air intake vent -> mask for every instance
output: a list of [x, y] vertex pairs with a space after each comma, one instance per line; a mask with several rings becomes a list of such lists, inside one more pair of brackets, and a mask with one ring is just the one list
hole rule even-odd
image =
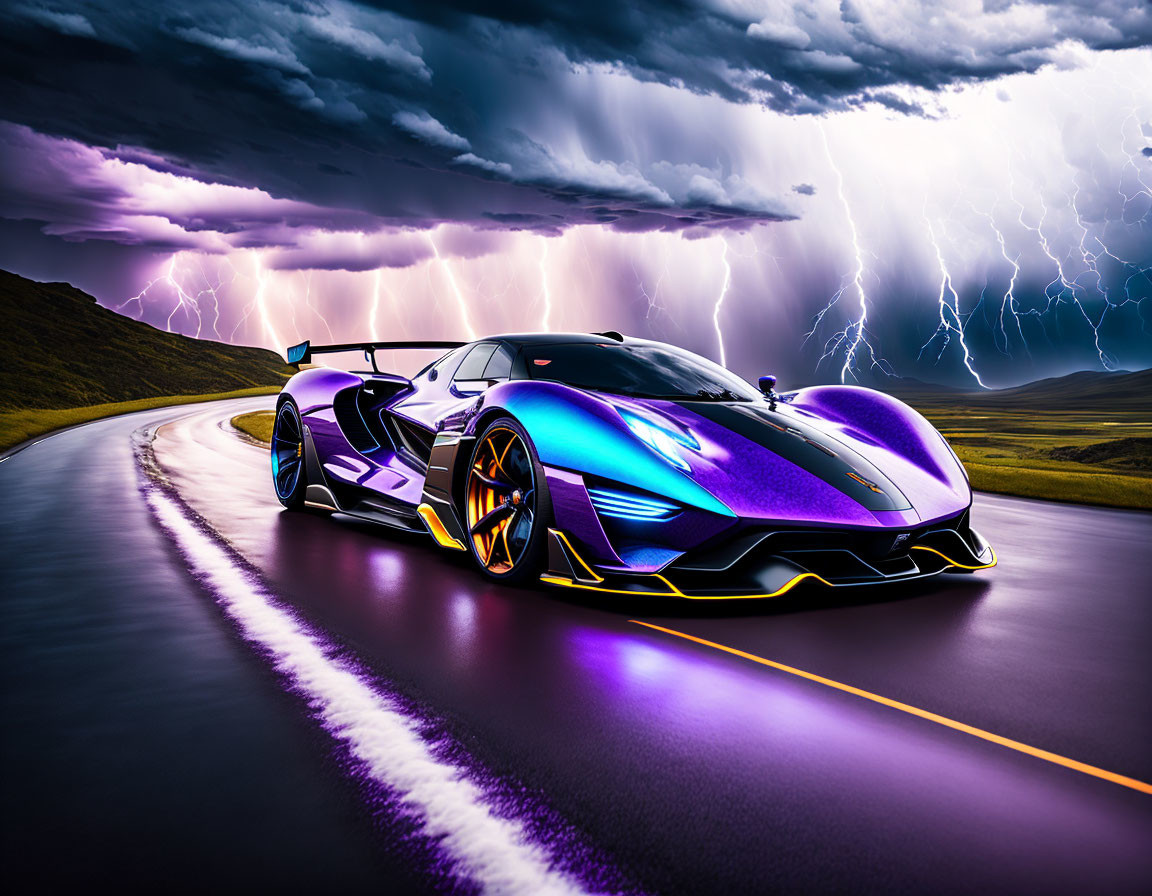
[[341, 430], [351, 446], [358, 452], [366, 454], [378, 448], [379, 444], [372, 434], [363, 418], [358, 403], [359, 388], [348, 388], [336, 393], [333, 400], [333, 410]]
[[589, 488], [588, 493], [595, 509], [601, 515], [615, 518], [648, 521], [668, 520], [681, 512], [678, 506], [656, 498], [628, 492], [598, 488]]

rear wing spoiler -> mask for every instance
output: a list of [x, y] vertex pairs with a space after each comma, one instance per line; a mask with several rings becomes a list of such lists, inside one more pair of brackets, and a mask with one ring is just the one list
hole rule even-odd
[[429, 350], [449, 350], [461, 347], [469, 343], [453, 341], [410, 341], [364, 342], [344, 344], [320, 345], [314, 346], [308, 341], [287, 348], [286, 353], [287, 364], [298, 367], [309, 362], [314, 354], [362, 351], [371, 364], [374, 372], [381, 372], [377, 366], [374, 353], [378, 350], [422, 349]]

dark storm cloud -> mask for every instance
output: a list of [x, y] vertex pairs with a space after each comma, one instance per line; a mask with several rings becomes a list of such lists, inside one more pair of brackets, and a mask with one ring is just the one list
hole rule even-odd
[[[550, 233], [578, 222], [673, 230], [700, 223], [732, 226], [791, 217], [785, 205], [746, 188], [729, 193], [724, 183], [732, 171], [714, 170], [715, 191], [668, 192], [628, 159], [558, 152], [545, 134], [531, 137], [515, 128], [486, 133], [483, 108], [502, 102], [519, 102], [527, 112], [547, 100], [532, 77], [525, 86], [520, 67], [537, 64], [553, 84], [569, 75], [568, 63], [556, 49], [542, 51], [544, 37], [513, 33], [513, 61], [467, 36], [353, 4], [271, 3], [146, 3], [100, 6], [82, 3], [12, 7], [4, 15], [6, 64], [0, 72], [0, 117], [48, 135], [63, 136], [159, 171], [211, 182], [255, 187], [272, 195], [340, 211], [336, 218], [362, 213], [382, 226], [462, 221], [485, 227], [531, 228]], [[77, 205], [69, 218], [99, 218], [105, 207], [72, 190], [48, 192]], [[30, 212], [7, 204], [0, 214], [28, 219]], [[73, 237], [96, 236], [100, 228], [72, 228]], [[5, 163], [13, 169], [21, 159], [6, 149]], [[103, 238], [133, 239], [107, 227]]]
[[[725, 160], [660, 156], [680, 151], [676, 125], [663, 126], [668, 133], [621, 133], [621, 122], [605, 121], [595, 102], [570, 90], [574, 65], [594, 64], [642, 80], [794, 112], [817, 112], [873, 101], [910, 113], [919, 110], [907, 87], [933, 88], [1062, 62], [1070, 42], [1104, 49], [1147, 43], [1152, 33], [1150, 5], [1134, 2], [999, 3], [977, 12], [926, 10], [915, 3], [816, 2], [801, 4], [723, 0], [709, 2], [447, 3], [181, 2], [162, 0], [108, 4], [58, 0], [11, 6], [3, 15], [5, 64], [0, 72], [0, 117], [46, 133], [100, 146], [154, 168], [222, 183], [257, 187], [273, 196], [374, 216], [383, 224], [428, 224], [447, 220], [550, 232], [577, 223], [599, 223], [626, 231], [736, 226], [791, 217], [789, 206], [754, 189]], [[650, 146], [644, 157], [635, 157], [631, 143]]]
[[783, 111], [810, 111], [840, 107], [867, 99], [898, 106], [906, 102], [881, 88], [908, 84], [935, 89], [959, 82], [1036, 69], [1049, 62], [1061, 62], [1065, 45], [1077, 42], [1094, 49], [1119, 49], [1147, 45], [1152, 39], [1152, 6], [1145, 0], [1061, 0], [943, 4], [895, 0], [811, 0], [799, 3], [776, 0], [663, 0], [557, 2], [482, 2], [474, 0], [375, 2], [371, 4], [449, 30], [482, 32], [486, 21], [531, 31], [561, 49], [570, 60], [615, 65], [639, 77], [742, 101], [764, 102]]

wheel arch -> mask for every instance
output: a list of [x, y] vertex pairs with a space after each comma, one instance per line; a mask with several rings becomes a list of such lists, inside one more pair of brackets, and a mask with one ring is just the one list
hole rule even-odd
[[526, 426], [509, 410], [501, 405], [493, 405], [484, 408], [470, 421], [461, 437], [463, 450], [457, 451], [454, 466], [451, 475], [451, 488], [450, 492], [453, 508], [461, 520], [465, 520], [466, 500], [466, 486], [467, 472], [474, 449], [475, 440], [497, 419], [507, 418], [512, 420], [532, 438]]

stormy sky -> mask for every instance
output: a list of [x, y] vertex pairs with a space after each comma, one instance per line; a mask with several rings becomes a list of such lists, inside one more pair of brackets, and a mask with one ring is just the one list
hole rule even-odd
[[0, 18], [0, 266], [34, 278], [70, 281], [126, 314], [184, 333], [281, 349], [298, 339], [461, 338], [502, 331], [615, 329], [683, 344], [752, 377], [771, 370], [788, 382], [875, 381], [888, 373], [963, 386], [1002, 386], [1075, 370], [1152, 367], [1152, 4], [1142, 0], [914, 3], [901, 0], [586, 2], [90, 2], [5, 3]]

